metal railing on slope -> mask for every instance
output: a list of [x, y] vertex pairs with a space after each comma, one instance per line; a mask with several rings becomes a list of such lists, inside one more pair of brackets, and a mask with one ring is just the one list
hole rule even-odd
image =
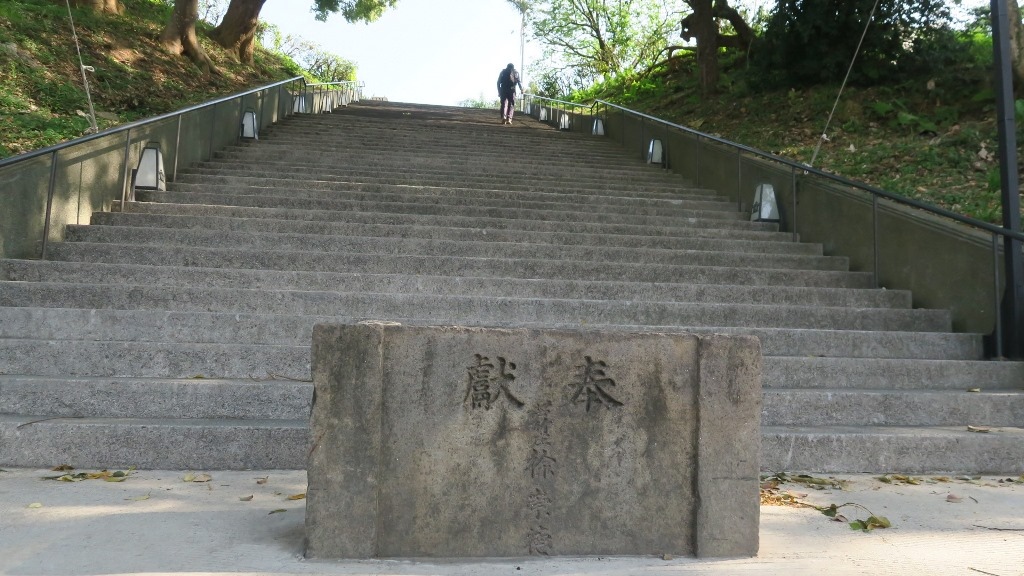
[[327, 112], [343, 102], [354, 101], [361, 93], [361, 86], [353, 82], [317, 85], [309, 84], [301, 77], [296, 77], [148, 119], [133, 122], [63, 143], [0, 160], [0, 258], [46, 258], [48, 242], [59, 240], [66, 224], [87, 223], [93, 211], [109, 211], [115, 201], [127, 199], [132, 187], [132, 171], [146, 147], [157, 145], [168, 164], [168, 180], [175, 181], [179, 167], [210, 159], [215, 151], [238, 141], [244, 132], [243, 119], [246, 115], [259, 130], [293, 114]]
[[[800, 236], [799, 208], [801, 188], [817, 192], [822, 184], [813, 184], [815, 179], [827, 186], [870, 195], [870, 266], [874, 287], [880, 287], [880, 258], [882, 250], [880, 199], [917, 210], [947, 222], [954, 222], [989, 235], [992, 274], [990, 310], [993, 328], [993, 356], [1002, 357], [1006, 351], [1012, 357], [1020, 357], [1024, 350], [1004, 350], [1004, 330], [1000, 299], [1002, 286], [1000, 253], [1007, 246], [1019, 246], [1024, 240], [1024, 234], [959, 214], [943, 208], [892, 193], [873, 186], [814, 168], [802, 163], [730, 141], [602, 100], [585, 105], [526, 94], [522, 104], [524, 112], [564, 130], [582, 130], [619, 139], [624, 147], [636, 146], [642, 158], [690, 178], [700, 188], [708, 179], [717, 190], [734, 184], [738, 210], [743, 211], [743, 180], [762, 179], [765, 172], [788, 172], [790, 205], [783, 223], [795, 240]], [[1009, 328], [1015, 333], [1008, 341], [1020, 346], [1024, 326], [1014, 325]], [[659, 141], [660, 161], [652, 162], [655, 141]], [[1007, 293], [1019, 293], [1021, 287], [1007, 287]], [[735, 158], [734, 171], [727, 167], [731, 156]], [[949, 273], [952, 282], [965, 280]], [[835, 221], [826, 223], [824, 227], [837, 226]], [[593, 121], [589, 129], [582, 120]], [[749, 178], [744, 172], [744, 167], [752, 174]]]
[[572, 131], [578, 128], [579, 117], [583, 114], [579, 111], [588, 110], [593, 113], [593, 104], [583, 104], [549, 98], [531, 94], [524, 94], [520, 102], [520, 109], [526, 114], [557, 127], [562, 130]]
[[362, 89], [366, 84], [359, 81], [339, 81], [333, 82], [306, 84], [302, 100], [304, 109], [308, 106], [308, 110], [313, 113], [327, 113], [340, 106], [345, 106], [353, 102], [359, 102], [362, 98]]

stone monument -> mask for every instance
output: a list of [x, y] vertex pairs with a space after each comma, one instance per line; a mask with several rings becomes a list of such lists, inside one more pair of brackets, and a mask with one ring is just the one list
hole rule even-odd
[[317, 325], [314, 331], [313, 370], [315, 389], [306, 512], [307, 557], [313, 558], [444, 557], [514, 557], [568, 555], [642, 555], [753, 556], [758, 548], [761, 347], [757, 338], [740, 336], [446, 327], [414, 327], [380, 323], [355, 325]]

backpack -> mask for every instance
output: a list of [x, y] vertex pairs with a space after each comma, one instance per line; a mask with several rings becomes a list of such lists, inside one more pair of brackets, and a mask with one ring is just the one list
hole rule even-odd
[[517, 71], [513, 69], [514, 70], [503, 69], [503, 70], [500, 76], [502, 90], [506, 92], [514, 92], [519, 79]]

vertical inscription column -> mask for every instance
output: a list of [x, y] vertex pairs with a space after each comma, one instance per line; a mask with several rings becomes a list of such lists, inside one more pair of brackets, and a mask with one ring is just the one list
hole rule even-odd
[[551, 430], [552, 422], [551, 418], [552, 406], [550, 401], [545, 401], [532, 411], [529, 426], [535, 438], [526, 470], [530, 477], [533, 489], [527, 500], [529, 511], [530, 524], [527, 536], [527, 550], [530, 555], [554, 555], [553, 538], [550, 527], [551, 511], [553, 500], [554, 483], [557, 472], [558, 461], [552, 454]]

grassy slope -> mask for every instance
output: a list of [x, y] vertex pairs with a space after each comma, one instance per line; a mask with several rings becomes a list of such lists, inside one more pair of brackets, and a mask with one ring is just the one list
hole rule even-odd
[[[907, 80], [904, 85], [868, 88], [846, 87], [843, 93], [813, 166], [989, 222], [1001, 223], [1001, 204], [998, 186], [997, 143], [994, 100], [987, 71], [950, 71], [948, 76]], [[629, 101], [629, 106], [695, 129], [809, 164], [839, 92], [839, 86], [819, 86], [808, 89], [767, 91], [743, 85], [742, 74], [726, 75], [740, 80], [715, 97], [701, 98], [695, 89], [692, 74], [684, 71], [659, 79], [657, 87], [637, 94], [607, 95], [611, 101]]]
[[[200, 34], [202, 44], [223, 72], [221, 76], [204, 75], [185, 58], [171, 55], [161, 50], [158, 40], [170, 8], [152, 0], [121, 0], [126, 9], [124, 15], [98, 15], [86, 10], [73, 10], [75, 27], [81, 44], [84, 63], [96, 69], [88, 78], [100, 128], [155, 115], [298, 74], [288, 63], [260, 50], [252, 67], [240, 65]], [[5, 0], [0, 3], [0, 158], [6, 157], [81, 136], [89, 129], [88, 106], [78, 66], [78, 58], [65, 3], [48, 0]]]

